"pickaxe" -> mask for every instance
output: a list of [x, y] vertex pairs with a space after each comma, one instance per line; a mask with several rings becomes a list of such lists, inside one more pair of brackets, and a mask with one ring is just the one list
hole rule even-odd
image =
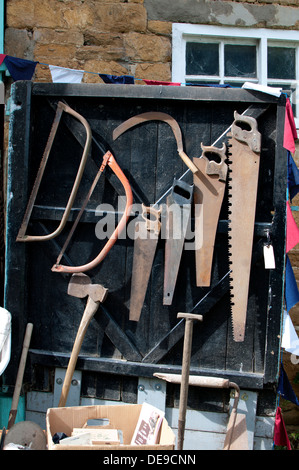
[[90, 278], [86, 274], [80, 273], [74, 273], [72, 276], [68, 286], [68, 294], [80, 298], [88, 297], [87, 302], [78, 330], [68, 365], [64, 381], [58, 406], [63, 407], [65, 406], [71, 382], [84, 337], [90, 322], [97, 310], [100, 302], [104, 302], [108, 293], [108, 289], [99, 284], [92, 284]]

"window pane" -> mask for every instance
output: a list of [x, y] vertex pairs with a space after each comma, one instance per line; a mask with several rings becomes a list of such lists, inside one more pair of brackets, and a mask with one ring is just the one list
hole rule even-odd
[[268, 47], [268, 78], [283, 79], [295, 79], [295, 48], [275, 47]]
[[190, 42], [186, 44], [186, 75], [219, 75], [218, 44], [214, 43], [194, 43]]
[[245, 77], [252, 78], [256, 77], [256, 47], [248, 45], [225, 45], [224, 51], [225, 59], [225, 75], [233, 77]]

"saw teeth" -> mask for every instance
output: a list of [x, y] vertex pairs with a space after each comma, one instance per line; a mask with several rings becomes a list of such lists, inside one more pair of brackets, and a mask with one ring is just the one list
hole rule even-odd
[[[248, 295], [254, 223], [255, 217], [257, 186], [259, 167], [259, 155], [249, 148], [250, 141], [243, 141], [234, 137], [232, 131], [228, 135], [229, 139], [228, 148], [228, 253], [228, 259], [230, 270], [229, 278], [230, 288], [230, 306], [232, 322], [232, 328], [234, 341], [239, 342], [244, 340], [247, 311]], [[245, 206], [246, 204], [246, 219], [243, 217]]]

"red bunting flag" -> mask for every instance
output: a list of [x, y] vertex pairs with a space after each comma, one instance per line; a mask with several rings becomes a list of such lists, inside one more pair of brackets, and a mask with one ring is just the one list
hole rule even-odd
[[292, 450], [283, 419], [281, 409], [279, 406], [276, 411], [274, 430], [274, 445], [279, 446], [287, 447], [288, 450]]

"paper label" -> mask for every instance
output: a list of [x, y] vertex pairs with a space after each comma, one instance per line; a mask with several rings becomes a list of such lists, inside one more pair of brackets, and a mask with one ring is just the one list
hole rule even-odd
[[273, 247], [271, 244], [268, 244], [263, 246], [264, 257], [265, 269], [275, 269], [275, 259]]

